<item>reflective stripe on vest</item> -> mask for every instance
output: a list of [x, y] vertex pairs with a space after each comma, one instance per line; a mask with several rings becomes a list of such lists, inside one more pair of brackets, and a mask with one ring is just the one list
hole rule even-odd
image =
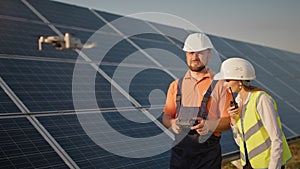
[[[266, 96], [270, 98], [274, 104], [274, 108], [277, 112], [277, 106], [275, 101], [264, 91], [255, 91], [257, 92], [252, 92], [249, 100], [246, 106], [246, 111], [243, 118], [248, 120], [243, 120], [243, 124], [244, 134], [242, 132], [242, 126], [241, 119], [237, 121], [238, 128], [242, 136], [240, 140], [240, 156], [243, 167], [246, 163], [246, 159], [244, 145], [244, 141], [246, 142], [246, 146], [248, 154], [248, 158], [253, 168], [268, 168], [270, 161], [271, 141], [269, 136], [262, 122], [259, 114], [256, 109], [259, 98], [262, 94], [266, 94]], [[283, 132], [282, 133], [283, 150], [282, 159], [282, 164], [284, 165], [291, 158], [291, 154]], [[276, 112], [276, 116], [281, 129], [281, 124], [279, 115]]]

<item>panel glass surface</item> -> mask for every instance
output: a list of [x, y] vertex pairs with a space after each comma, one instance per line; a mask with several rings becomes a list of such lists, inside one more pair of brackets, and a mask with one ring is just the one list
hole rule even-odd
[[[300, 73], [300, 70], [296, 69], [292, 65], [297, 64], [297, 60], [293, 59], [293, 58], [289, 59], [289, 54], [288, 52], [282, 53], [285, 55], [281, 56], [277, 56], [276, 52], [273, 49], [273, 51], [269, 48], [256, 45], [248, 45], [250, 44], [246, 45], [253, 50], [255, 54], [254, 56], [253, 54], [255, 60], [254, 61], [260, 66], [265, 68], [269, 72], [273, 74], [274, 78], [277, 78], [287, 83], [288, 81], [288, 85], [295, 90], [295, 86], [300, 82], [300, 78], [297, 78], [297, 74]], [[298, 56], [294, 56], [294, 59], [296, 57]], [[293, 72], [295, 73], [290, 73]], [[293, 79], [295, 80], [290, 80]]]
[[[49, 44], [43, 44], [42, 52], [38, 50], [38, 40], [40, 36], [48, 37], [49, 36], [57, 36], [47, 25], [37, 24], [27, 22], [23, 22], [3, 19], [0, 18], [1, 25], [0, 30], [0, 37], [2, 44], [0, 47], [0, 54], [8, 54], [13, 55], [30, 56], [47, 57], [75, 59], [77, 54], [70, 50], [57, 50]], [[22, 29], [19, 27], [22, 26]]]
[[171, 40], [177, 44], [180, 49], [184, 48], [183, 47], [184, 42], [186, 38], [189, 34], [190, 32], [187, 31], [180, 28], [170, 26], [156, 23], [152, 22], [149, 22], [149, 24], [150, 24], [156, 28], [160, 34], [162, 34], [168, 36]]
[[[121, 88], [129, 93], [131, 97], [137, 101], [142, 106], [160, 105], [160, 106], [164, 105], [165, 101], [165, 95], [167, 92], [169, 85], [174, 79], [169, 75], [165, 72], [159, 69], [155, 69], [147, 68], [143, 69], [139, 68], [135, 68], [125, 67], [124, 71], [117, 71], [122, 68], [118, 67], [116, 74], [112, 77], [114, 81], [118, 83]], [[117, 68], [113, 66], [103, 66], [102, 69], [110, 74], [110, 72]], [[118, 97], [114, 96], [112, 100], [116, 103], [116, 99], [121, 97], [117, 95]], [[104, 97], [101, 94], [97, 96], [98, 100]], [[124, 107], [130, 106], [130, 104], [126, 106]], [[118, 93], [114, 93], [115, 95]], [[106, 98], [107, 100], [107, 95]]]
[[235, 142], [233, 138], [232, 132], [233, 131], [230, 130], [226, 131], [222, 133], [221, 142], [221, 148], [223, 156], [225, 154], [229, 154], [233, 152], [239, 151], [239, 148]]
[[[30, 111], [35, 112], [53, 111], [66, 110], [74, 110], [73, 106], [72, 95], [72, 80], [74, 63], [52, 62], [38, 61], [28, 60], [0, 59], [0, 67], [1, 71], [0, 72], [1, 76], [4, 80], [27, 107]], [[90, 65], [87, 69], [91, 69]]]
[[20, 113], [20, 111], [13, 101], [12, 101], [4, 91], [1, 87], [0, 90], [0, 114], [15, 113]]
[[[2, 44], [0, 48], [0, 76], [29, 110], [28, 118], [36, 116], [42, 125], [80, 168], [168, 168], [169, 164], [171, 136], [158, 138], [163, 133], [162, 120], [162, 113], [169, 84], [175, 79], [182, 77], [187, 70], [185, 54], [182, 50], [183, 42], [189, 32], [185, 30], [169, 26], [135, 19], [99, 11], [95, 11], [115, 27], [117, 31], [109, 26], [103, 27], [106, 23], [99, 18], [89, 9], [52, 1], [26, 0], [43, 16], [62, 33], [69, 32], [81, 39], [82, 43], [88, 42], [96, 42], [97, 46], [91, 49], [83, 49], [81, 57], [77, 52], [70, 50], [57, 50], [49, 44], [43, 44], [43, 50], [38, 52], [38, 39], [42, 34], [46, 37], [56, 35], [54, 31], [34, 14], [22, 1], [10, 0], [2, 0], [0, 4], [0, 40]], [[220, 37], [208, 34], [222, 59], [238, 56], [247, 59], [253, 64], [257, 72], [257, 79], [251, 83], [266, 89], [277, 102], [279, 112], [283, 125], [283, 130], [287, 138], [298, 137], [300, 132], [299, 123], [300, 114], [299, 99], [299, 62], [299, 54], [284, 51]], [[30, 122], [19, 113], [20, 111], [4, 91], [0, 88], [0, 144], [0, 168], [68, 168], [62, 160], [35, 129]], [[223, 133], [221, 141], [223, 154], [235, 153], [238, 149], [232, 137], [232, 132], [229, 130]], [[153, 153], [159, 150], [162, 152], [154, 155], [143, 156], [148, 153]], [[99, 32], [95, 33], [99, 28], [103, 28]], [[75, 108], [78, 114], [73, 114]]]
[[7, 119], [0, 119], [0, 135], [1, 133], [0, 142], [0, 168], [61, 168], [68, 168], [67, 166], [58, 155], [52, 148], [37, 131], [30, 123], [26, 118], [11, 118]]
[[104, 25], [104, 22], [95, 16], [88, 8], [84, 8], [73, 5], [64, 4], [64, 3], [50, 1], [46, 1], [28, 0], [29, 3], [34, 7], [50, 22], [54, 24], [84, 28], [95, 30], [97, 30]]
[[227, 43], [225, 38], [223, 38], [211, 35], [208, 35], [216, 50], [220, 53], [225, 57], [228, 58], [233, 56], [237, 56], [241, 55], [240, 52], [239, 52], [235, 50]]
[[123, 17], [123, 16], [111, 13], [103, 12], [105, 11], [100, 11], [95, 9], [96, 14], [97, 13], [107, 21], [107, 22], [111, 22], [122, 17]]
[[26, 6], [22, 1], [18, 0], [1, 0], [0, 3], [0, 15], [14, 17], [22, 18], [31, 20], [35, 20], [40, 21], [40, 19], [28, 8]]
[[[66, 152], [67, 152], [80, 168], [157, 168], [168, 168], [169, 159], [169, 152], [164, 152], [158, 155], [146, 158], [131, 158], [124, 156], [120, 156], [113, 153], [96, 144], [83, 129], [76, 116], [77, 115], [64, 115], [62, 116], [47, 116], [39, 117], [38, 119], [58, 142]], [[156, 131], [161, 132], [155, 126], [147, 124], [140, 124], [146, 127], [144, 127], [133, 125], [123, 120], [122, 116], [116, 116], [116, 112], [105, 112], [106, 119], [115, 129], [114, 131], [102, 129], [102, 125], [91, 125], [94, 135], [99, 135], [106, 140], [106, 144], [117, 145], [116, 149], [122, 150], [126, 150], [126, 146], [130, 146], [123, 140], [119, 140], [117, 134], [120, 132], [131, 137], [145, 137], [153, 135]], [[98, 123], [99, 118], [97, 114], [84, 114], [85, 118], [89, 119], [93, 119], [90, 124]], [[156, 142], [151, 145], [145, 145], [145, 148], [154, 146], [159, 146], [159, 142]], [[133, 144], [132, 151], [137, 151]]]

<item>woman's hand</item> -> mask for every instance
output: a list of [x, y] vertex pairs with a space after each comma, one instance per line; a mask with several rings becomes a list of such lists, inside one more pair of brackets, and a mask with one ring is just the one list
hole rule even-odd
[[237, 120], [239, 119], [240, 115], [240, 111], [241, 111], [240, 107], [236, 108], [233, 106], [234, 107], [230, 107], [228, 110], [228, 112], [231, 118], [231, 124], [234, 125], [235, 125]]

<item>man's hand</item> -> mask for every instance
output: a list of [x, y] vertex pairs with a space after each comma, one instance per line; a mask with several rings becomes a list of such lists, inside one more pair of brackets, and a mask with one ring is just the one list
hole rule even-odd
[[198, 121], [198, 124], [192, 127], [191, 126], [191, 130], [196, 130], [196, 132], [200, 135], [206, 135], [208, 133], [209, 129], [205, 126], [205, 122], [206, 122], [203, 118], [199, 117], [198, 118], [197, 116], [196, 121]]
[[171, 121], [171, 128], [172, 130], [175, 134], [179, 134], [181, 131], [181, 127], [176, 124], [176, 120], [178, 119], [171, 119], [170, 123]]

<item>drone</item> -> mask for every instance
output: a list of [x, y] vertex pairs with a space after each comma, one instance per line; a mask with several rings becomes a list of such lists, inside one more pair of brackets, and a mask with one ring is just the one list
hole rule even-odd
[[97, 45], [95, 43], [85, 44], [84, 45], [82, 44], [80, 39], [72, 36], [70, 33], [65, 33], [64, 37], [58, 36], [49, 36], [45, 38], [44, 36], [40, 36], [39, 40], [38, 41], [39, 52], [40, 51], [42, 50], [42, 43], [47, 43], [52, 44], [50, 45], [54, 47], [58, 50], [69, 49], [75, 50], [76, 49], [88, 48], [92, 48]]

